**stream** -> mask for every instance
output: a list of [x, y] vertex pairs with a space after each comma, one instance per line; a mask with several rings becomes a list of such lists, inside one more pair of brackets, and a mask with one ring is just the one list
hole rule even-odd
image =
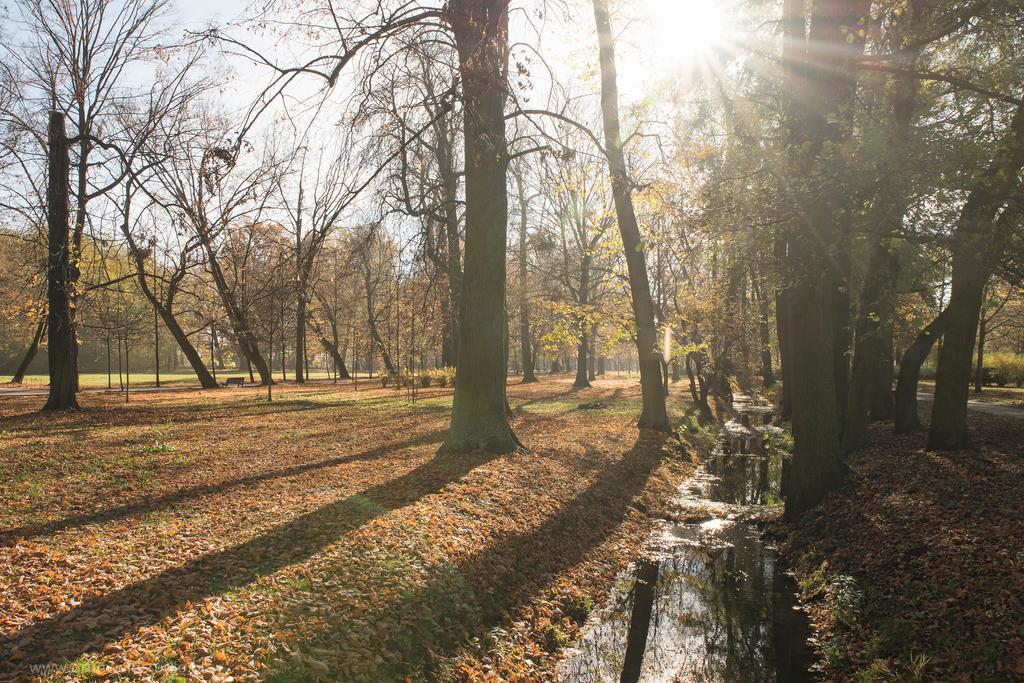
[[651, 537], [647, 554], [617, 579], [606, 608], [591, 615], [582, 635], [559, 668], [559, 680], [569, 683], [693, 681], [708, 682], [814, 681], [808, 669], [812, 661], [807, 639], [810, 634], [804, 613], [797, 609], [796, 586], [778, 553], [765, 543], [758, 528], [750, 521], [782, 503], [780, 493], [784, 431], [773, 424], [774, 408], [765, 401], [738, 394], [733, 402], [730, 420], [723, 426], [718, 445], [694, 475], [683, 484], [673, 505], [673, 519], [688, 521], [662, 523]]

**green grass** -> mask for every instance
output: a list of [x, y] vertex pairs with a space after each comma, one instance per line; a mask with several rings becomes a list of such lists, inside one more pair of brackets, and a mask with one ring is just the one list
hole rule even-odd
[[[174, 385], [186, 385], [196, 383], [196, 375], [191, 372], [179, 372], [167, 373], [161, 372], [161, 384]], [[81, 386], [87, 388], [107, 388], [107, 373], [81, 373], [80, 378]], [[150, 386], [155, 384], [155, 373], [131, 373], [131, 386]], [[50, 382], [47, 374], [25, 375], [23, 385], [27, 388], [45, 386]], [[115, 389], [119, 387], [117, 374], [112, 374], [111, 379], [112, 385]]]
[[[191, 370], [186, 372], [160, 372], [161, 385], [174, 386], [182, 386], [199, 385], [195, 375]], [[83, 388], [108, 388], [108, 377], [106, 373], [80, 373], [80, 383]], [[131, 387], [155, 386], [155, 374], [151, 372], [133, 373], [130, 377]], [[23, 386], [27, 388], [45, 387], [49, 381], [48, 375], [42, 374], [25, 375]], [[245, 370], [229, 369], [218, 369], [217, 374], [218, 381], [223, 381], [228, 377], [242, 376], [248, 379], [248, 374]], [[312, 370], [309, 378], [315, 380], [331, 378], [330, 372], [319, 370]], [[116, 372], [110, 376], [111, 387], [117, 390], [120, 386]], [[280, 372], [275, 372], [274, 378], [280, 382]], [[293, 377], [293, 373], [288, 372], [289, 382]], [[0, 378], [0, 381], [6, 381], [10, 378]], [[363, 374], [359, 376], [362, 380], [367, 375]], [[347, 380], [338, 380], [342, 382]]]

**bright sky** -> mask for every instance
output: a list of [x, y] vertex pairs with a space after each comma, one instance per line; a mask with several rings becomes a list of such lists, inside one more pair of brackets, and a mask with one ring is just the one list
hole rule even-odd
[[[620, 3], [615, 28], [619, 33], [619, 55], [620, 88], [626, 101], [645, 98], [652, 86], [671, 78], [682, 77], [705, 70], [716, 51], [726, 50], [740, 42], [736, 27], [736, 0], [632, 0]], [[596, 79], [588, 79], [587, 67], [593, 67], [595, 45], [593, 19], [589, 1], [579, 0], [574, 4], [578, 10], [576, 25], [554, 27], [555, 36], [549, 28], [542, 49], [549, 64], [559, 72], [559, 78], [581, 78], [588, 88], [597, 88]], [[223, 24], [244, 15], [251, 0], [173, 0], [172, 13], [176, 26], [197, 30], [210, 23]], [[236, 62], [238, 82], [235, 87], [257, 90], [267, 79], [267, 71]], [[520, 26], [528, 35], [513, 35], [512, 39], [535, 40], [532, 29]], [[533, 10], [537, 0], [528, 0], [524, 5]], [[518, 30], [514, 19], [512, 31]]]
[[[675, 88], [697, 75], [709, 71], [713, 55], [739, 42], [733, 28], [736, 0], [630, 0], [622, 2], [613, 20], [618, 36], [618, 65], [623, 106], [651, 99], [650, 95], [668, 82]], [[590, 0], [578, 0], [571, 5], [576, 15], [569, 19], [549, 11], [540, 36], [539, 51], [556, 79], [574, 97], [590, 95], [595, 106], [598, 88], [595, 33]], [[209, 25], [236, 24], [226, 30], [233, 37], [245, 39], [267, 54], [286, 54], [302, 49], [300, 41], [290, 46], [288, 42], [252, 34], [234, 22], [245, 15], [252, 0], [172, 0], [170, 19], [175, 30], [200, 30]], [[270, 70], [239, 59], [231, 59], [233, 77], [222, 98], [229, 112], [243, 113], [271, 79]], [[539, 5], [538, 0], [514, 0], [513, 4], [528, 11], [513, 13], [511, 41], [535, 44], [538, 40], [536, 23], [528, 26], [525, 16]], [[544, 106], [550, 86], [543, 68], [536, 67], [533, 92], [528, 93], [532, 105]], [[314, 128], [314, 139], [330, 140], [338, 114], [328, 106]], [[324, 83], [310, 76], [289, 88], [289, 95], [296, 98], [313, 95], [316, 100]], [[256, 130], [266, 129], [273, 116], [264, 116]], [[286, 65], [297, 61], [281, 55], [279, 61]]]

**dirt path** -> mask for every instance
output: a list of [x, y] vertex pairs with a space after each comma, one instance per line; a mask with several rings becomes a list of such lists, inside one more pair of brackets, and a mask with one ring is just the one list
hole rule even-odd
[[[1024, 419], [1024, 409], [995, 403], [990, 403], [969, 399], [968, 402], [968, 409], [974, 411], [1004, 417]], [[930, 402], [934, 401], [934, 394], [918, 392], [918, 400]]]

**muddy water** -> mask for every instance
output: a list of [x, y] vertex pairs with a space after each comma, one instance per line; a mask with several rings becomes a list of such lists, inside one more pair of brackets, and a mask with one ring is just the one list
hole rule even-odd
[[607, 608], [593, 615], [582, 637], [559, 669], [559, 679], [566, 682], [643, 681], [757, 682], [764, 681], [809, 681], [810, 655], [806, 643], [809, 633], [804, 615], [796, 609], [795, 586], [776, 552], [762, 541], [760, 532], [749, 520], [781, 503], [782, 431], [773, 425], [771, 405], [739, 396], [733, 406], [735, 416], [723, 426], [719, 447], [683, 486], [675, 503], [675, 518], [689, 521], [664, 524], [652, 537], [648, 555], [618, 579]]

